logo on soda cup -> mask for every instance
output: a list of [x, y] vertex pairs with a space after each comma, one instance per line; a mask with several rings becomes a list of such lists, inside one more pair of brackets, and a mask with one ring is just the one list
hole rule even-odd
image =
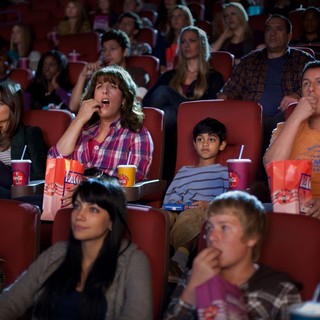
[[128, 184], [129, 178], [129, 177], [124, 174], [120, 174], [118, 177], [118, 181], [121, 186], [126, 186]]
[[229, 172], [229, 184], [230, 188], [236, 188], [237, 186], [239, 181], [239, 177], [237, 173], [233, 171]]
[[13, 180], [15, 185], [21, 185], [25, 184], [25, 179], [26, 181], [25, 174], [21, 171], [17, 171], [13, 172]]

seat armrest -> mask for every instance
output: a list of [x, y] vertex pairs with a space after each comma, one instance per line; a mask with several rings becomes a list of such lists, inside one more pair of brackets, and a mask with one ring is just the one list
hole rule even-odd
[[33, 181], [30, 181], [30, 184], [25, 186], [11, 186], [11, 198], [13, 199], [28, 196], [38, 195], [42, 195], [44, 191], [44, 180], [37, 180]]
[[166, 180], [162, 180], [156, 179], [155, 180], [151, 180], [143, 181], [137, 183], [132, 187], [122, 187], [125, 192], [127, 201], [131, 202], [132, 201], [137, 201], [146, 196], [157, 193], [161, 192], [165, 192], [167, 184]]

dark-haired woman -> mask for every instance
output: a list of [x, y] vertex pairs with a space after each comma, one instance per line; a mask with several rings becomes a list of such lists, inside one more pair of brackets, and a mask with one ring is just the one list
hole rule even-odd
[[152, 318], [151, 285], [149, 264], [145, 255], [129, 240], [124, 240], [124, 233], [129, 232], [126, 220], [126, 202], [124, 193], [118, 183], [109, 178], [91, 178], [82, 182], [72, 195], [73, 208], [71, 219], [72, 231], [68, 242], [60, 242], [50, 248], [41, 255], [17, 281], [0, 296], [0, 319], [15, 319], [22, 315], [28, 308], [33, 307], [33, 319], [64, 319], [119, 320], [123, 319], [140, 320], [148, 320]]
[[24, 110], [37, 109], [41, 109], [45, 107], [50, 109], [52, 108], [67, 109], [69, 104], [71, 87], [68, 79], [67, 66], [68, 62], [66, 57], [58, 51], [53, 50], [47, 52], [42, 55], [37, 68], [36, 74], [29, 86], [28, 86], [24, 95]]
[[22, 122], [22, 114], [23, 110], [22, 99], [22, 93], [20, 84], [7, 80], [0, 83], [0, 198], [11, 198], [10, 190], [12, 183], [11, 160], [21, 159], [25, 145], [27, 149], [23, 158], [32, 160], [30, 176], [31, 180], [35, 180], [44, 179], [47, 154], [47, 148], [44, 141], [41, 129], [37, 127], [28, 126], [24, 126]]
[[137, 166], [136, 181], [146, 180], [152, 159], [153, 143], [149, 131], [143, 125], [144, 115], [136, 95], [136, 85], [127, 71], [118, 65], [100, 69], [93, 74], [82, 98], [81, 106], [75, 118], [55, 147], [49, 149], [49, 156], [54, 157], [60, 156], [77, 160], [84, 164], [85, 168], [96, 167], [111, 176], [117, 176], [117, 165], [129, 163]]

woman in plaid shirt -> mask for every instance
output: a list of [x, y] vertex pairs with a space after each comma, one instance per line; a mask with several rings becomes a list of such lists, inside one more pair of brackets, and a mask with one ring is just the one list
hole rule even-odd
[[143, 125], [144, 114], [139, 103], [136, 98], [136, 85], [127, 71], [120, 67], [116, 66], [111, 66], [99, 70], [94, 73], [83, 95], [80, 109], [77, 115], [65, 133], [54, 147], [49, 150], [49, 157], [61, 157], [78, 160], [79, 162], [83, 163], [86, 169], [94, 167], [98, 168], [110, 176], [116, 176], [117, 172], [117, 165], [129, 163], [136, 165], [137, 169], [136, 177], [136, 181], [146, 180], [152, 160], [153, 146], [153, 142], [150, 133]]

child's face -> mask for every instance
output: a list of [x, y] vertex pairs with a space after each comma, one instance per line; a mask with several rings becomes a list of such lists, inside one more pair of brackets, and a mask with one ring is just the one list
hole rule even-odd
[[252, 262], [252, 249], [256, 242], [256, 239], [251, 239], [245, 240], [243, 228], [239, 218], [232, 213], [231, 209], [225, 208], [223, 214], [209, 216], [207, 222], [207, 246], [218, 249], [221, 253], [218, 259], [221, 270], [229, 270], [244, 266]]
[[201, 133], [203, 134], [199, 134], [196, 138], [196, 140], [194, 143], [195, 149], [200, 158], [203, 159], [207, 160], [213, 158], [215, 158], [218, 154], [218, 153], [224, 149], [226, 144], [224, 140], [221, 144], [218, 135], [206, 133]]

